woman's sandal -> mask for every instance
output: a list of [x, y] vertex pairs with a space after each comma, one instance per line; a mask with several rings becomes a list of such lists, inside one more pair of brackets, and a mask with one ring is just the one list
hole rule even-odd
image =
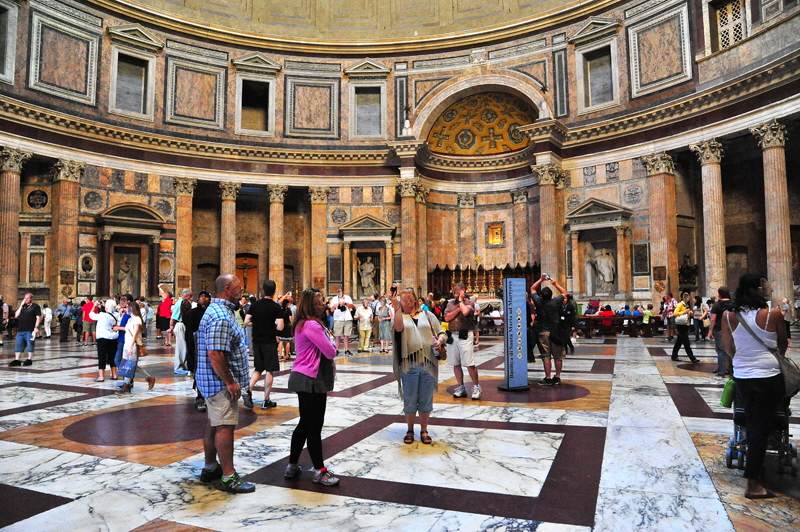
[[428, 431], [421, 431], [420, 435], [420, 439], [423, 444], [431, 444], [433, 439], [429, 436]]
[[407, 431], [407, 432], [403, 440], [404, 444], [412, 444], [414, 441], [414, 435], [413, 431]]

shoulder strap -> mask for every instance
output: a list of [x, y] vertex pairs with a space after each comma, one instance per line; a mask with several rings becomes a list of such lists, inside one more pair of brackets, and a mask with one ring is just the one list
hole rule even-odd
[[743, 326], [753, 338], [755, 338], [760, 344], [777, 358], [780, 358], [780, 355], [777, 349], [774, 349], [767, 346], [763, 339], [758, 336], [747, 323], [744, 318], [740, 312], [736, 312], [736, 315], [739, 321], [739, 324]]

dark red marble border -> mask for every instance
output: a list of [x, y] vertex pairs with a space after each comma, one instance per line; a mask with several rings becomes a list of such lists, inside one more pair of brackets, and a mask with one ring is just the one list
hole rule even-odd
[[[707, 388], [723, 388], [725, 384], [698, 384], [676, 383], [665, 384], [681, 417], [692, 417], [703, 418], [724, 419], [733, 420], [733, 412], [729, 413], [719, 413], [713, 411], [696, 389], [700, 387]], [[793, 416], [788, 419], [790, 423], [800, 424], [800, 417]]]
[[[324, 488], [310, 482], [310, 472], [303, 473], [300, 479], [287, 480], [282, 477], [289, 457], [247, 475], [247, 481], [277, 486], [399, 504], [436, 508], [444, 510], [593, 527], [602, 462], [606, 429], [602, 427], [586, 427], [432, 418], [429, 425], [538, 432], [556, 432], [565, 434], [538, 498], [436, 487], [420, 486], [409, 483], [341, 476], [341, 483], [335, 488]], [[324, 456], [331, 457], [393, 423], [405, 423], [404, 417], [378, 414], [369, 418], [328, 438], [323, 441]], [[302, 456], [301, 462], [308, 462], [307, 456]]]
[[73, 501], [72, 499], [8, 485], [0, 484], [0, 529]]
[[30, 388], [32, 394], [37, 389], [64, 391], [79, 393], [83, 395], [73, 397], [5, 410], [0, 410], [0, 417], [8, 416], [47, 408], [86, 400], [91, 398], [102, 397], [115, 394], [114, 390], [107, 389], [89, 388], [74, 386], [68, 386], [53, 384], [26, 382], [22, 381], [0, 385], [0, 389], [12, 387], [23, 387]]

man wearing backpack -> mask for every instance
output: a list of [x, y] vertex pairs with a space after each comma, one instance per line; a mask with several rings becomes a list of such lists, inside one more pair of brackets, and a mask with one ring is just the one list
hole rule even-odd
[[[536, 321], [539, 341], [542, 352], [541, 356], [545, 373], [545, 378], [537, 383], [544, 386], [561, 385], [560, 375], [562, 368], [564, 353], [564, 345], [567, 339], [561, 327], [561, 313], [567, 293], [565, 289], [547, 275], [543, 273], [541, 277], [531, 286], [531, 296], [538, 309]], [[556, 289], [560, 292], [560, 296], [552, 297], [552, 291], [549, 287], [539, 288], [543, 281], [550, 281]], [[554, 360], [555, 370], [555, 376], [552, 377], [551, 359]]]

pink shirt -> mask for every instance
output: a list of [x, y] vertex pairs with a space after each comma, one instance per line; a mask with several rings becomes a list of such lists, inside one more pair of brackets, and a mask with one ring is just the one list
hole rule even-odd
[[312, 378], [316, 378], [318, 374], [321, 357], [323, 355], [330, 360], [336, 357], [336, 350], [334, 341], [328, 332], [319, 322], [313, 320], [309, 320], [304, 322], [302, 329], [295, 332], [295, 344], [297, 356], [291, 371], [296, 371]]

